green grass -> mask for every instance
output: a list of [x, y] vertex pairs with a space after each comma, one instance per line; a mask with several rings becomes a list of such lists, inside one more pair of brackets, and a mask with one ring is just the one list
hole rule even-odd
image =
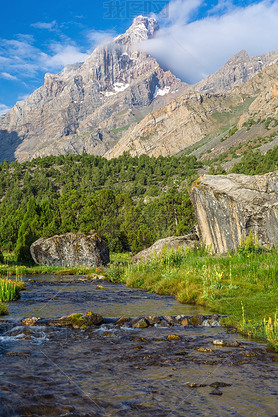
[[10, 279], [4, 278], [6, 279], [0, 278], [0, 302], [6, 302], [15, 301], [20, 298], [20, 291], [25, 288], [25, 285], [23, 281], [12, 280]]
[[113, 263], [108, 270], [108, 278], [113, 281], [125, 282], [129, 287], [140, 288], [160, 294], [174, 295], [181, 303], [189, 303], [203, 305], [210, 307], [212, 311], [229, 315], [223, 321], [223, 325], [236, 327], [239, 331], [252, 337], [268, 339], [272, 346], [278, 348], [278, 331], [271, 336], [277, 339], [275, 345], [266, 331], [266, 321], [270, 317], [275, 321], [275, 315], [278, 308], [278, 250], [262, 251], [255, 244], [240, 248], [238, 253], [225, 256], [214, 256], [207, 253], [204, 249], [198, 250], [188, 250], [184, 254], [181, 250], [166, 252], [160, 257], [155, 257], [149, 261], [134, 265], [130, 263], [126, 265], [121, 263]]
[[98, 273], [97, 268], [80, 266], [72, 267], [43, 266], [33, 265], [25, 266], [27, 265], [17, 265], [13, 263], [8, 262], [0, 265], [0, 275], [5, 276], [12, 276], [21, 277], [29, 275], [49, 274], [64, 275], [74, 275], [78, 276], [91, 274], [94, 273]]
[[0, 316], [3, 315], [7, 315], [8, 313], [8, 309], [7, 305], [1, 302], [0, 303]]

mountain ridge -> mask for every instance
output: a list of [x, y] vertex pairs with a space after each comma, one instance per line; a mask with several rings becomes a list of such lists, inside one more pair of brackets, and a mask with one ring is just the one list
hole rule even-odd
[[[250, 58], [246, 51], [241, 51], [233, 57], [219, 70], [193, 86], [184, 83], [169, 71], [163, 70], [155, 59], [137, 47], [138, 43], [154, 36], [159, 28], [156, 19], [138, 16], [124, 34], [116, 36], [111, 42], [97, 47], [84, 63], [78, 63], [64, 67], [59, 74], [46, 73], [44, 84], [23, 101], [19, 102], [0, 119], [0, 151], [1, 159], [24, 161], [39, 157], [69, 153], [87, 153], [112, 157], [120, 154], [135, 144], [128, 143], [128, 136], [131, 132], [135, 139], [141, 136], [145, 141], [141, 127], [146, 121], [149, 131], [156, 129], [159, 137], [159, 126], [156, 116], [161, 117], [163, 107], [169, 110], [169, 117], [176, 111], [182, 101], [186, 101], [188, 121], [184, 123], [182, 111], [175, 122], [178, 126], [168, 132], [165, 138], [163, 146], [156, 154], [169, 154], [181, 151], [182, 143], [177, 143], [174, 148], [171, 144], [176, 137], [176, 131], [184, 129], [182, 135], [188, 137], [184, 144], [185, 147], [194, 144], [208, 126], [201, 123], [207, 119], [207, 113], [214, 110], [208, 105], [209, 97], [214, 102], [219, 95], [224, 101], [226, 92], [236, 85], [241, 85], [278, 58], [278, 51]], [[157, 145], [149, 142], [142, 147], [145, 153], [150, 153]], [[217, 106], [216, 111], [221, 111], [221, 107]]]

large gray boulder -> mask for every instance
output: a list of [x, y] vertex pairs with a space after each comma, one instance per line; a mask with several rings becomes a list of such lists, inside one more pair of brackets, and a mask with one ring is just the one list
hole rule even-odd
[[48, 238], [40, 238], [31, 245], [30, 250], [33, 259], [36, 264], [52, 266], [63, 266], [67, 267], [74, 266], [80, 266], [95, 267], [105, 265], [110, 262], [109, 253], [109, 249], [105, 242], [95, 232], [91, 234], [77, 233], [69, 233], [62, 235], [58, 235]]
[[216, 176], [207, 175], [200, 178], [193, 183], [191, 191], [191, 200], [194, 206], [197, 219], [200, 239], [206, 245], [210, 246], [213, 253], [223, 253], [234, 250], [240, 245], [241, 241], [247, 237], [251, 232], [261, 245], [266, 246], [278, 246], [278, 172], [263, 175], [251, 176], [239, 174], [220, 175]]
[[164, 249], [174, 249], [176, 250], [181, 247], [184, 249], [188, 248], [193, 249], [197, 243], [193, 235], [184, 235], [186, 236], [170, 237], [165, 238], [157, 241], [150, 247], [136, 254], [132, 259], [135, 263], [139, 261], [146, 261], [150, 259], [155, 255], [160, 256], [162, 255]]

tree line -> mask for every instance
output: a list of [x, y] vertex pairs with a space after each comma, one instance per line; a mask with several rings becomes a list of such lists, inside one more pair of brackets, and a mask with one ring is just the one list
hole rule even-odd
[[30, 260], [29, 248], [32, 242], [41, 237], [49, 237], [57, 234], [80, 231], [88, 233], [95, 229], [108, 243], [112, 251], [130, 251], [134, 253], [154, 243], [157, 239], [172, 235], [186, 234], [194, 225], [194, 215], [188, 192], [188, 187], [197, 174], [198, 164], [195, 157], [163, 157], [155, 158], [144, 155], [136, 158], [126, 154], [116, 159], [108, 160], [101, 157], [84, 154], [82, 155], [65, 155], [45, 157], [22, 163], [5, 161], [0, 164], [0, 243], [2, 250], [15, 252], [18, 261]]
[[[190, 201], [188, 192], [191, 182], [198, 177], [198, 169], [203, 165], [193, 156], [172, 156], [155, 158], [144, 155], [133, 157], [125, 153], [118, 158], [108, 160], [102, 157], [85, 154], [79, 155], [69, 155], [49, 156], [22, 163], [5, 161], [0, 164], [0, 248], [5, 251], [14, 251], [19, 261], [30, 260], [29, 248], [32, 242], [41, 237], [49, 237], [57, 234], [80, 231], [88, 233], [94, 229], [106, 240], [112, 251], [128, 251], [135, 253], [149, 246], [158, 239], [173, 235], [181, 235], [189, 232], [195, 221], [193, 208]], [[258, 151], [250, 151], [243, 156], [240, 163], [233, 166], [231, 173], [260, 174], [276, 170], [278, 165], [278, 145], [263, 155]], [[216, 170], [212, 174], [223, 173]]]

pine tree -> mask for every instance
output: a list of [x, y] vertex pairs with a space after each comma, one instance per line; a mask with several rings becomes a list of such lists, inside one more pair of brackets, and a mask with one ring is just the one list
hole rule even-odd
[[18, 262], [28, 261], [32, 260], [30, 252], [30, 247], [33, 242], [37, 239], [40, 227], [39, 212], [39, 208], [36, 203], [34, 198], [32, 198], [28, 201], [26, 214], [25, 214], [21, 225], [19, 229], [17, 242], [15, 249], [15, 257]]

